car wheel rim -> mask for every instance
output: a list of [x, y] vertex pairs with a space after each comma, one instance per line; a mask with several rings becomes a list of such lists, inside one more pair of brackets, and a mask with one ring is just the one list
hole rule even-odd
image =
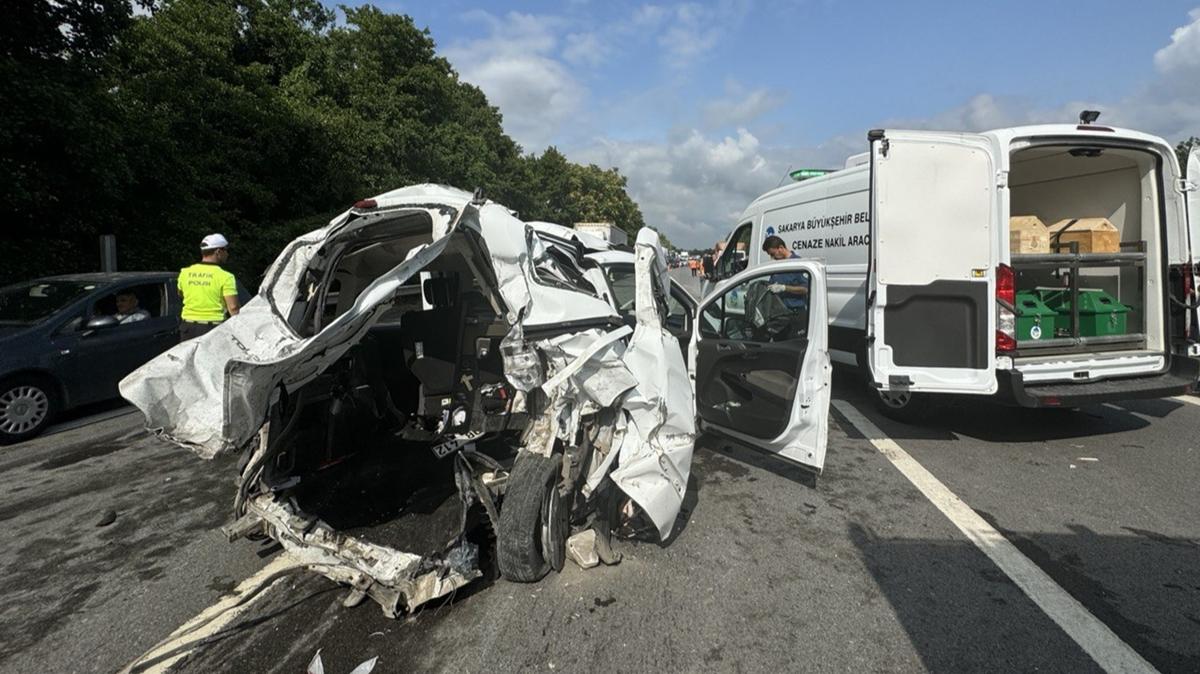
[[34, 429], [45, 420], [49, 410], [49, 399], [45, 391], [35, 386], [17, 386], [0, 394], [0, 432], [14, 435], [24, 433]]
[[907, 406], [911, 399], [911, 394], [907, 392], [884, 392], [880, 391], [879, 395], [884, 404], [891, 408], [899, 409]]
[[556, 484], [551, 486], [547, 491], [543, 503], [543, 517], [541, 529], [541, 539], [543, 557], [549, 561], [553, 553], [558, 526], [557, 521], [560, 516], [561, 501]]

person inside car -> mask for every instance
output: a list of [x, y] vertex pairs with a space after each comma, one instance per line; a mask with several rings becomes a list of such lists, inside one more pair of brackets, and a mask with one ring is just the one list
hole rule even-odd
[[125, 290], [117, 293], [115, 299], [117, 311], [113, 316], [120, 324], [126, 324], [144, 320], [150, 317], [149, 312], [139, 307], [139, 301], [136, 294], [131, 290]]

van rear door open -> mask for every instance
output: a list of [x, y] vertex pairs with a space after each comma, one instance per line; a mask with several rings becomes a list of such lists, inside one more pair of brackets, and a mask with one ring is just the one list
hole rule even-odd
[[986, 394], [998, 390], [994, 369], [995, 293], [997, 194], [996, 168], [989, 141], [981, 135], [891, 131], [871, 133], [871, 255], [869, 277], [868, 344], [867, 353], [875, 383], [886, 391], [899, 391]]

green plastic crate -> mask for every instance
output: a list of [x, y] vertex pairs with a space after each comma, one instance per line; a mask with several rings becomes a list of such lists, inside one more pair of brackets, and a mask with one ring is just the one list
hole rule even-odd
[[[1128, 330], [1127, 322], [1130, 308], [1122, 304], [1113, 296], [1101, 290], [1087, 289], [1079, 289], [1080, 336], [1089, 337], [1127, 334]], [[1058, 326], [1070, 331], [1071, 319], [1071, 294], [1069, 289], [1051, 288], [1039, 288], [1036, 292], [1047, 306], [1058, 313]]]
[[1044, 303], [1038, 293], [1033, 291], [1018, 291], [1015, 298], [1016, 336], [1019, 341], [1052, 339], [1054, 337], [1059, 314]]

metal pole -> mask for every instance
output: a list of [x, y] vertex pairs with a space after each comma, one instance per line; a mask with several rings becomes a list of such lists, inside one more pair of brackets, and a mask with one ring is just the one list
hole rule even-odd
[[100, 255], [101, 271], [106, 272], [113, 272], [117, 271], [117, 256], [115, 235], [111, 234], [104, 234], [100, 236]]
[[1079, 242], [1071, 241], [1070, 248], [1073, 258], [1071, 269], [1070, 291], [1071, 305], [1072, 337], [1078, 340], [1080, 335], [1079, 292], [1079, 284], [1078, 279], [1080, 266], [1079, 263]]

